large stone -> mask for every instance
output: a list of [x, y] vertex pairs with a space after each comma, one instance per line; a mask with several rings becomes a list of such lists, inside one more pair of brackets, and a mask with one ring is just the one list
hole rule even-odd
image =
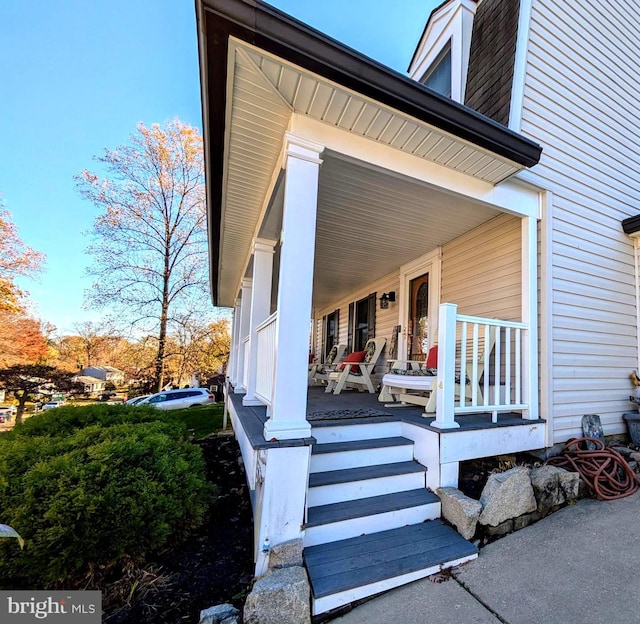
[[579, 479], [579, 473], [573, 472], [569, 472], [561, 468], [548, 465], [532, 469], [530, 477], [537, 503], [538, 512], [543, 515], [548, 514], [554, 508], [578, 497]]
[[301, 567], [288, 567], [270, 570], [267, 574], [257, 580], [245, 603], [243, 620], [244, 624], [306, 624], [310, 622], [310, 589], [305, 569]]
[[302, 539], [294, 539], [272, 547], [269, 556], [269, 568], [274, 569], [290, 567], [299, 567], [303, 565], [302, 553], [303, 549]]
[[442, 516], [449, 522], [454, 525], [460, 534], [466, 539], [471, 539], [475, 533], [477, 522], [480, 514], [482, 510], [482, 506], [480, 502], [465, 495], [458, 489], [450, 487], [437, 488], [437, 493], [441, 500]]
[[237, 621], [237, 615], [239, 615], [239, 610], [230, 604], [220, 604], [201, 611], [199, 624], [231, 624], [231, 622]]
[[480, 497], [480, 502], [484, 506], [478, 521], [483, 525], [496, 526], [505, 521], [536, 510], [537, 506], [529, 475], [529, 468], [516, 467], [505, 472], [490, 475]]

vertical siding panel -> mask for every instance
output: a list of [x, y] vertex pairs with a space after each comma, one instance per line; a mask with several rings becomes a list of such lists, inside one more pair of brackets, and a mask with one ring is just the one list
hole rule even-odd
[[543, 157], [533, 171], [540, 184], [553, 192], [552, 231], [552, 328], [551, 344], [552, 414], [541, 414], [547, 418], [552, 417], [555, 443], [580, 435], [582, 414], [599, 413], [607, 435], [626, 431], [620, 415], [630, 409], [628, 375], [637, 365], [633, 250], [631, 242], [622, 232], [620, 220], [638, 213], [640, 190], [640, 128], [637, 109], [637, 69], [640, 64], [639, 32], [640, 4], [634, 0], [611, 3], [567, 2], [563, 0], [533, 0], [521, 131], [543, 145]]

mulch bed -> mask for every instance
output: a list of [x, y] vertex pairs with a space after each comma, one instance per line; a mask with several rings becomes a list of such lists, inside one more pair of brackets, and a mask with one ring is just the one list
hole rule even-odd
[[106, 624], [161, 624], [198, 623], [201, 610], [222, 603], [232, 603], [241, 610], [253, 578], [253, 532], [251, 506], [243, 469], [238, 460], [240, 454], [235, 438], [226, 436], [214, 436], [199, 442], [206, 460], [208, 477], [218, 488], [219, 495], [204, 525], [185, 543], [177, 545], [149, 560], [141, 567], [131, 568], [126, 576], [103, 588], [103, 606], [105, 613], [103, 620]]

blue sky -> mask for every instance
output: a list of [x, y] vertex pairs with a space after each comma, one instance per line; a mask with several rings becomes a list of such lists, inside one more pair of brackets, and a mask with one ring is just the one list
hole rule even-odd
[[[176, 117], [201, 128], [201, 115], [194, 3], [190, 0], [33, 0], [1, 0], [0, 5], [0, 151], [0, 191], [25, 243], [47, 254], [47, 267], [39, 282], [23, 282], [36, 306], [35, 314], [52, 323], [63, 333], [72, 331], [73, 323], [100, 318], [97, 312], [82, 309], [83, 291], [91, 284], [83, 274], [91, 259], [84, 253], [96, 209], [78, 197], [72, 177], [84, 168], [97, 169], [92, 157], [126, 142], [140, 120], [147, 125]], [[430, 11], [440, 3], [435, 0], [274, 0], [271, 4], [398, 71], [405, 71]]]

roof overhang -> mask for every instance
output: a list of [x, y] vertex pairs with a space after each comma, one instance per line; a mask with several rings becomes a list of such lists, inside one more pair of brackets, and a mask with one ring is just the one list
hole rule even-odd
[[[254, 210], [247, 223], [264, 210], [265, 192], [273, 192], [277, 183], [274, 170], [280, 156], [282, 141], [275, 136], [285, 132], [292, 115], [305, 115], [495, 184], [538, 162], [541, 152], [540, 146], [497, 123], [364, 56], [268, 5], [256, 0], [196, 0], [202, 89], [212, 294], [215, 305], [233, 305], [236, 287], [246, 267], [246, 259], [255, 231], [247, 229], [241, 237], [237, 231], [225, 232], [226, 223], [241, 221], [241, 211]], [[258, 122], [273, 129], [274, 139], [253, 145], [249, 155], [241, 142], [256, 114], [252, 106], [273, 114], [269, 120]], [[256, 156], [254, 166], [265, 165], [261, 173], [247, 167], [234, 179], [231, 165], [243, 162], [249, 156]], [[352, 104], [360, 109], [356, 121], [344, 114]], [[249, 83], [261, 91], [247, 98], [244, 89]], [[255, 176], [256, 185], [250, 184], [249, 175]], [[228, 268], [221, 265], [223, 255]]]

